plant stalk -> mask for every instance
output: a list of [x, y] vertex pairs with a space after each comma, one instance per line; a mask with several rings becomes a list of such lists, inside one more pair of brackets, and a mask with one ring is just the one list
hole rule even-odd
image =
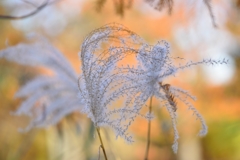
[[[148, 160], [148, 157], [150, 145], [150, 138], [151, 134], [150, 136], [151, 130], [151, 119], [149, 119], [148, 121], [148, 125], [147, 140], [147, 144], [145, 153], [145, 157], [144, 160]], [[152, 96], [150, 99], [149, 110], [149, 114], [153, 113], [152, 112]]]
[[96, 127], [96, 128], [98, 135], [101, 145], [102, 150], [105, 158], [105, 160], [108, 160], [107, 157], [103, 143], [100, 132], [100, 128], [98, 127]]

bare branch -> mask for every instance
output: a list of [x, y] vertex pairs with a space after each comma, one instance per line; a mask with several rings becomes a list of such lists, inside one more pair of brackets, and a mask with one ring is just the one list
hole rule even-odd
[[23, 2], [24, 2], [33, 6], [37, 8], [33, 11], [27, 14], [20, 16], [3, 15], [0, 15], [0, 21], [1, 19], [8, 20], [15, 20], [24, 19], [32, 16], [36, 14], [42, 10], [47, 6], [50, 4], [54, 3], [55, 2], [59, 0], [55, 0], [50, 2], [50, 0], [45, 0], [45, 2], [39, 6], [38, 7], [34, 4], [28, 1], [24, 0]]
[[215, 20], [215, 16], [214, 16], [210, 2], [210, 0], [204, 0], [204, 2], [209, 12], [213, 26], [216, 28], [217, 28], [217, 25]]
[[22, 2], [23, 2], [37, 8], [38, 6], [30, 1], [26, 0], [22, 0]]

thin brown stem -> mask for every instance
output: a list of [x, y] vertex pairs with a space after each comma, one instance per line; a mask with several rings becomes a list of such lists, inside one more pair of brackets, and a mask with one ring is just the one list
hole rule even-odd
[[[145, 153], [145, 157], [144, 160], [148, 160], [148, 157], [150, 145], [150, 140], [151, 126], [151, 119], [149, 119], [148, 122], [148, 127], [147, 140], [147, 144]], [[151, 114], [152, 110], [152, 96], [150, 99], [149, 110], [149, 114]]]
[[107, 160], [107, 157], [103, 143], [100, 132], [100, 128], [98, 127], [96, 128], [98, 135], [101, 145], [100, 147], [102, 148], [105, 159], [106, 160]]

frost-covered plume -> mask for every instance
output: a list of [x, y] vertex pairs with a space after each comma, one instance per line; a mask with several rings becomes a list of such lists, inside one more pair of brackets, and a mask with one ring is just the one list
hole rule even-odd
[[[123, 77], [123, 73], [119, 72], [118, 67], [118, 63], [122, 61], [127, 55], [136, 54], [137, 49], [134, 49], [134, 43], [138, 42], [140, 44], [142, 39], [132, 32], [125, 27], [121, 25], [115, 23], [111, 23], [93, 31], [86, 37], [81, 47], [81, 51], [79, 54], [81, 62], [81, 67], [82, 73], [79, 79], [79, 93], [82, 98], [82, 103], [85, 104], [81, 111], [87, 114], [94, 124], [96, 128], [104, 126], [109, 126], [115, 130], [117, 136], [121, 136], [128, 142], [132, 142], [132, 137], [126, 131], [129, 125], [128, 121], [129, 116], [135, 115], [134, 110], [130, 109], [115, 107], [114, 110], [110, 104], [122, 96], [124, 96], [124, 92], [119, 92], [124, 85], [125, 81]], [[139, 113], [136, 114], [140, 115]]]
[[[211, 60], [205, 60], [198, 62], [189, 62], [184, 65], [175, 66], [174, 62], [175, 58], [171, 58], [169, 50], [169, 44], [165, 41], [159, 41], [156, 45], [152, 46], [146, 43], [141, 45], [138, 52], [137, 57], [139, 63], [137, 67], [125, 67], [121, 68], [121, 72], [125, 72], [125, 78], [127, 81], [122, 89], [127, 94], [126, 107], [133, 106], [135, 112], [139, 113], [141, 109], [151, 97], [155, 97], [161, 101], [167, 109], [171, 117], [174, 131], [174, 141], [173, 148], [174, 152], [177, 152], [178, 144], [177, 140], [179, 137], [176, 125], [176, 114], [177, 106], [176, 99], [183, 102], [195, 115], [200, 121], [202, 125], [202, 128], [199, 134], [204, 136], [207, 132], [207, 127], [204, 120], [200, 114], [188, 100], [189, 98], [194, 100], [196, 99], [186, 91], [180, 88], [173, 87], [168, 84], [163, 84], [167, 77], [174, 76], [178, 72], [186, 68], [201, 64], [222, 64], [228, 62], [224, 59], [219, 61]], [[152, 117], [152, 115], [148, 115], [148, 117]]]
[[29, 125], [25, 130], [29, 130], [33, 127], [44, 127], [55, 124], [65, 116], [71, 112], [79, 110], [79, 106], [81, 105], [77, 96], [78, 91], [77, 82], [77, 75], [65, 57], [56, 49], [45, 39], [39, 36], [35, 36], [31, 38], [32, 43], [26, 44], [19, 44], [15, 46], [11, 46], [1, 51], [0, 52], [0, 58], [4, 58], [10, 61], [15, 62], [19, 64], [34, 67], [42, 67], [47, 69], [51, 71], [52, 75], [41, 74], [36, 77], [32, 80], [26, 83], [15, 95], [15, 97], [20, 98], [25, 98], [25, 99], [14, 114], [19, 115], [26, 115], [30, 117], [31, 121]]

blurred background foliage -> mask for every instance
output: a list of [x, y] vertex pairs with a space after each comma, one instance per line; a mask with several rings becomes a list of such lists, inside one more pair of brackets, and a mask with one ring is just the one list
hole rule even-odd
[[[80, 73], [80, 62], [77, 54], [84, 38], [90, 31], [110, 22], [116, 22], [121, 23], [153, 44], [162, 39], [166, 40], [170, 43], [172, 55], [183, 57], [187, 60], [200, 60], [204, 58], [227, 58], [231, 62], [225, 66], [199, 66], [185, 71], [165, 83], [187, 89], [193, 94], [197, 96], [197, 101], [193, 103], [204, 117], [209, 127], [209, 133], [203, 138], [196, 136], [200, 126], [184, 105], [178, 103], [178, 128], [180, 133], [179, 152], [175, 155], [170, 148], [173, 141], [173, 135], [170, 119], [165, 110], [157, 100], [153, 99], [155, 119], [153, 121], [149, 160], [240, 160], [240, 154], [240, 22], [240, 0], [211, 0], [212, 8], [218, 28], [213, 27], [208, 11], [202, 0], [195, 1], [191, 0], [175, 1], [170, 15], [165, 11], [159, 12], [143, 1], [121, 0], [98, 0], [94, 1], [80, 0], [60, 0], [49, 5], [38, 13], [25, 19], [12, 21], [0, 19], [0, 49], [26, 41], [26, 36], [33, 32], [44, 35], [67, 57], [78, 73]], [[27, 133], [21, 133], [17, 130], [27, 125], [30, 120], [25, 117], [16, 117], [11, 114], [22, 101], [14, 98], [14, 94], [20, 87], [38, 74], [45, 71], [38, 68], [31, 68], [10, 63], [1, 58], [0, 63], [0, 125], [1, 129], [0, 136], [0, 160], [7, 160], [85, 160], [93, 160], [98, 158], [99, 143], [93, 126], [87, 116], [74, 113], [69, 115], [57, 125], [44, 129], [34, 129]], [[121, 139], [116, 140], [112, 131], [107, 128], [103, 129], [104, 140], [109, 158], [119, 160], [143, 159], [145, 150], [147, 129], [147, 120], [137, 119], [136, 123], [131, 127], [131, 131], [135, 138], [135, 143], [128, 145]], [[0, 0], [0, 15], [13, 15], [17, 16], [27, 14], [36, 8], [22, 0]], [[45, 1], [30, 1], [37, 6]]]

